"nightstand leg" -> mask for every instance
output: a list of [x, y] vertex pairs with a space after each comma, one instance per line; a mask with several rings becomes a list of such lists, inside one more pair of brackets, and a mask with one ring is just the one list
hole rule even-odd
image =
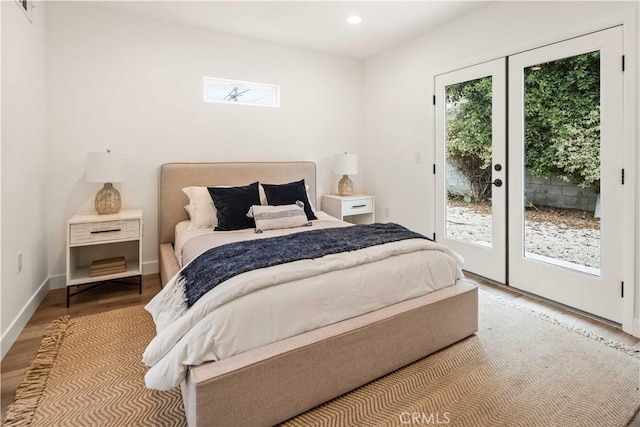
[[141, 296], [142, 292], [142, 275], [140, 275], [139, 278], [139, 293]]
[[67, 286], [66, 289], [67, 292], [65, 293], [67, 294], [66, 299], [66, 307], [69, 308], [70, 304], [70, 297], [69, 286]]

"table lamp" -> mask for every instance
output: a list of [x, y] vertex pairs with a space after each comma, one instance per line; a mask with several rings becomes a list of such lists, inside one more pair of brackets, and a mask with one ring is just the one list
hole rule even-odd
[[95, 197], [95, 209], [98, 214], [114, 214], [119, 212], [121, 207], [121, 199], [120, 194], [117, 189], [112, 186], [113, 182], [120, 182], [124, 181], [125, 169], [124, 155], [119, 153], [113, 153], [109, 150], [103, 153], [88, 153], [86, 176], [86, 181], [104, 183], [103, 188], [98, 191]]
[[339, 154], [335, 156], [334, 173], [341, 175], [343, 175], [338, 184], [338, 195], [343, 196], [349, 196], [353, 194], [353, 183], [348, 175], [353, 175], [357, 174], [357, 154], [349, 154], [345, 152], [344, 154]]

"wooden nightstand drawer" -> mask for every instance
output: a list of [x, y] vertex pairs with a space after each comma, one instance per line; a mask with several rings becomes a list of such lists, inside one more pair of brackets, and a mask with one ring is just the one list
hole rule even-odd
[[343, 215], [354, 215], [364, 213], [373, 212], [373, 198], [363, 198], [361, 199], [344, 200], [343, 205]]
[[104, 242], [113, 240], [134, 239], [140, 237], [140, 219], [127, 219], [125, 220], [115, 220], [111, 221], [70, 224], [70, 230], [69, 243], [72, 245], [82, 243]]

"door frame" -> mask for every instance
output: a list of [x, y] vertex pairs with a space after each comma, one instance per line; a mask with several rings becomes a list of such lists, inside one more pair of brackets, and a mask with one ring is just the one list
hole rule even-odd
[[638, 170], [640, 166], [640, 123], [639, 116], [640, 100], [638, 80], [640, 76], [638, 65], [639, 58], [638, 53], [640, 37], [638, 33], [640, 29], [640, 8], [637, 8], [635, 17], [626, 16], [621, 22], [623, 29], [623, 53], [625, 57], [625, 69], [623, 75], [623, 139], [624, 165], [627, 180], [623, 189], [623, 197], [628, 200], [635, 200], [635, 204], [630, 203], [623, 207], [623, 228], [629, 231], [621, 243], [623, 250], [623, 270], [624, 290], [622, 330], [636, 337], [640, 337], [640, 231], [639, 225], [640, 221], [640, 174]]

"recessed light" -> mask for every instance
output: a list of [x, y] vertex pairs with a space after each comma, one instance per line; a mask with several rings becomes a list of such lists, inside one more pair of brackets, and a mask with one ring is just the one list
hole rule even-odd
[[352, 25], [356, 25], [360, 23], [362, 20], [363, 19], [359, 16], [355, 15], [351, 16], [347, 19], [347, 21], [348, 23]]

